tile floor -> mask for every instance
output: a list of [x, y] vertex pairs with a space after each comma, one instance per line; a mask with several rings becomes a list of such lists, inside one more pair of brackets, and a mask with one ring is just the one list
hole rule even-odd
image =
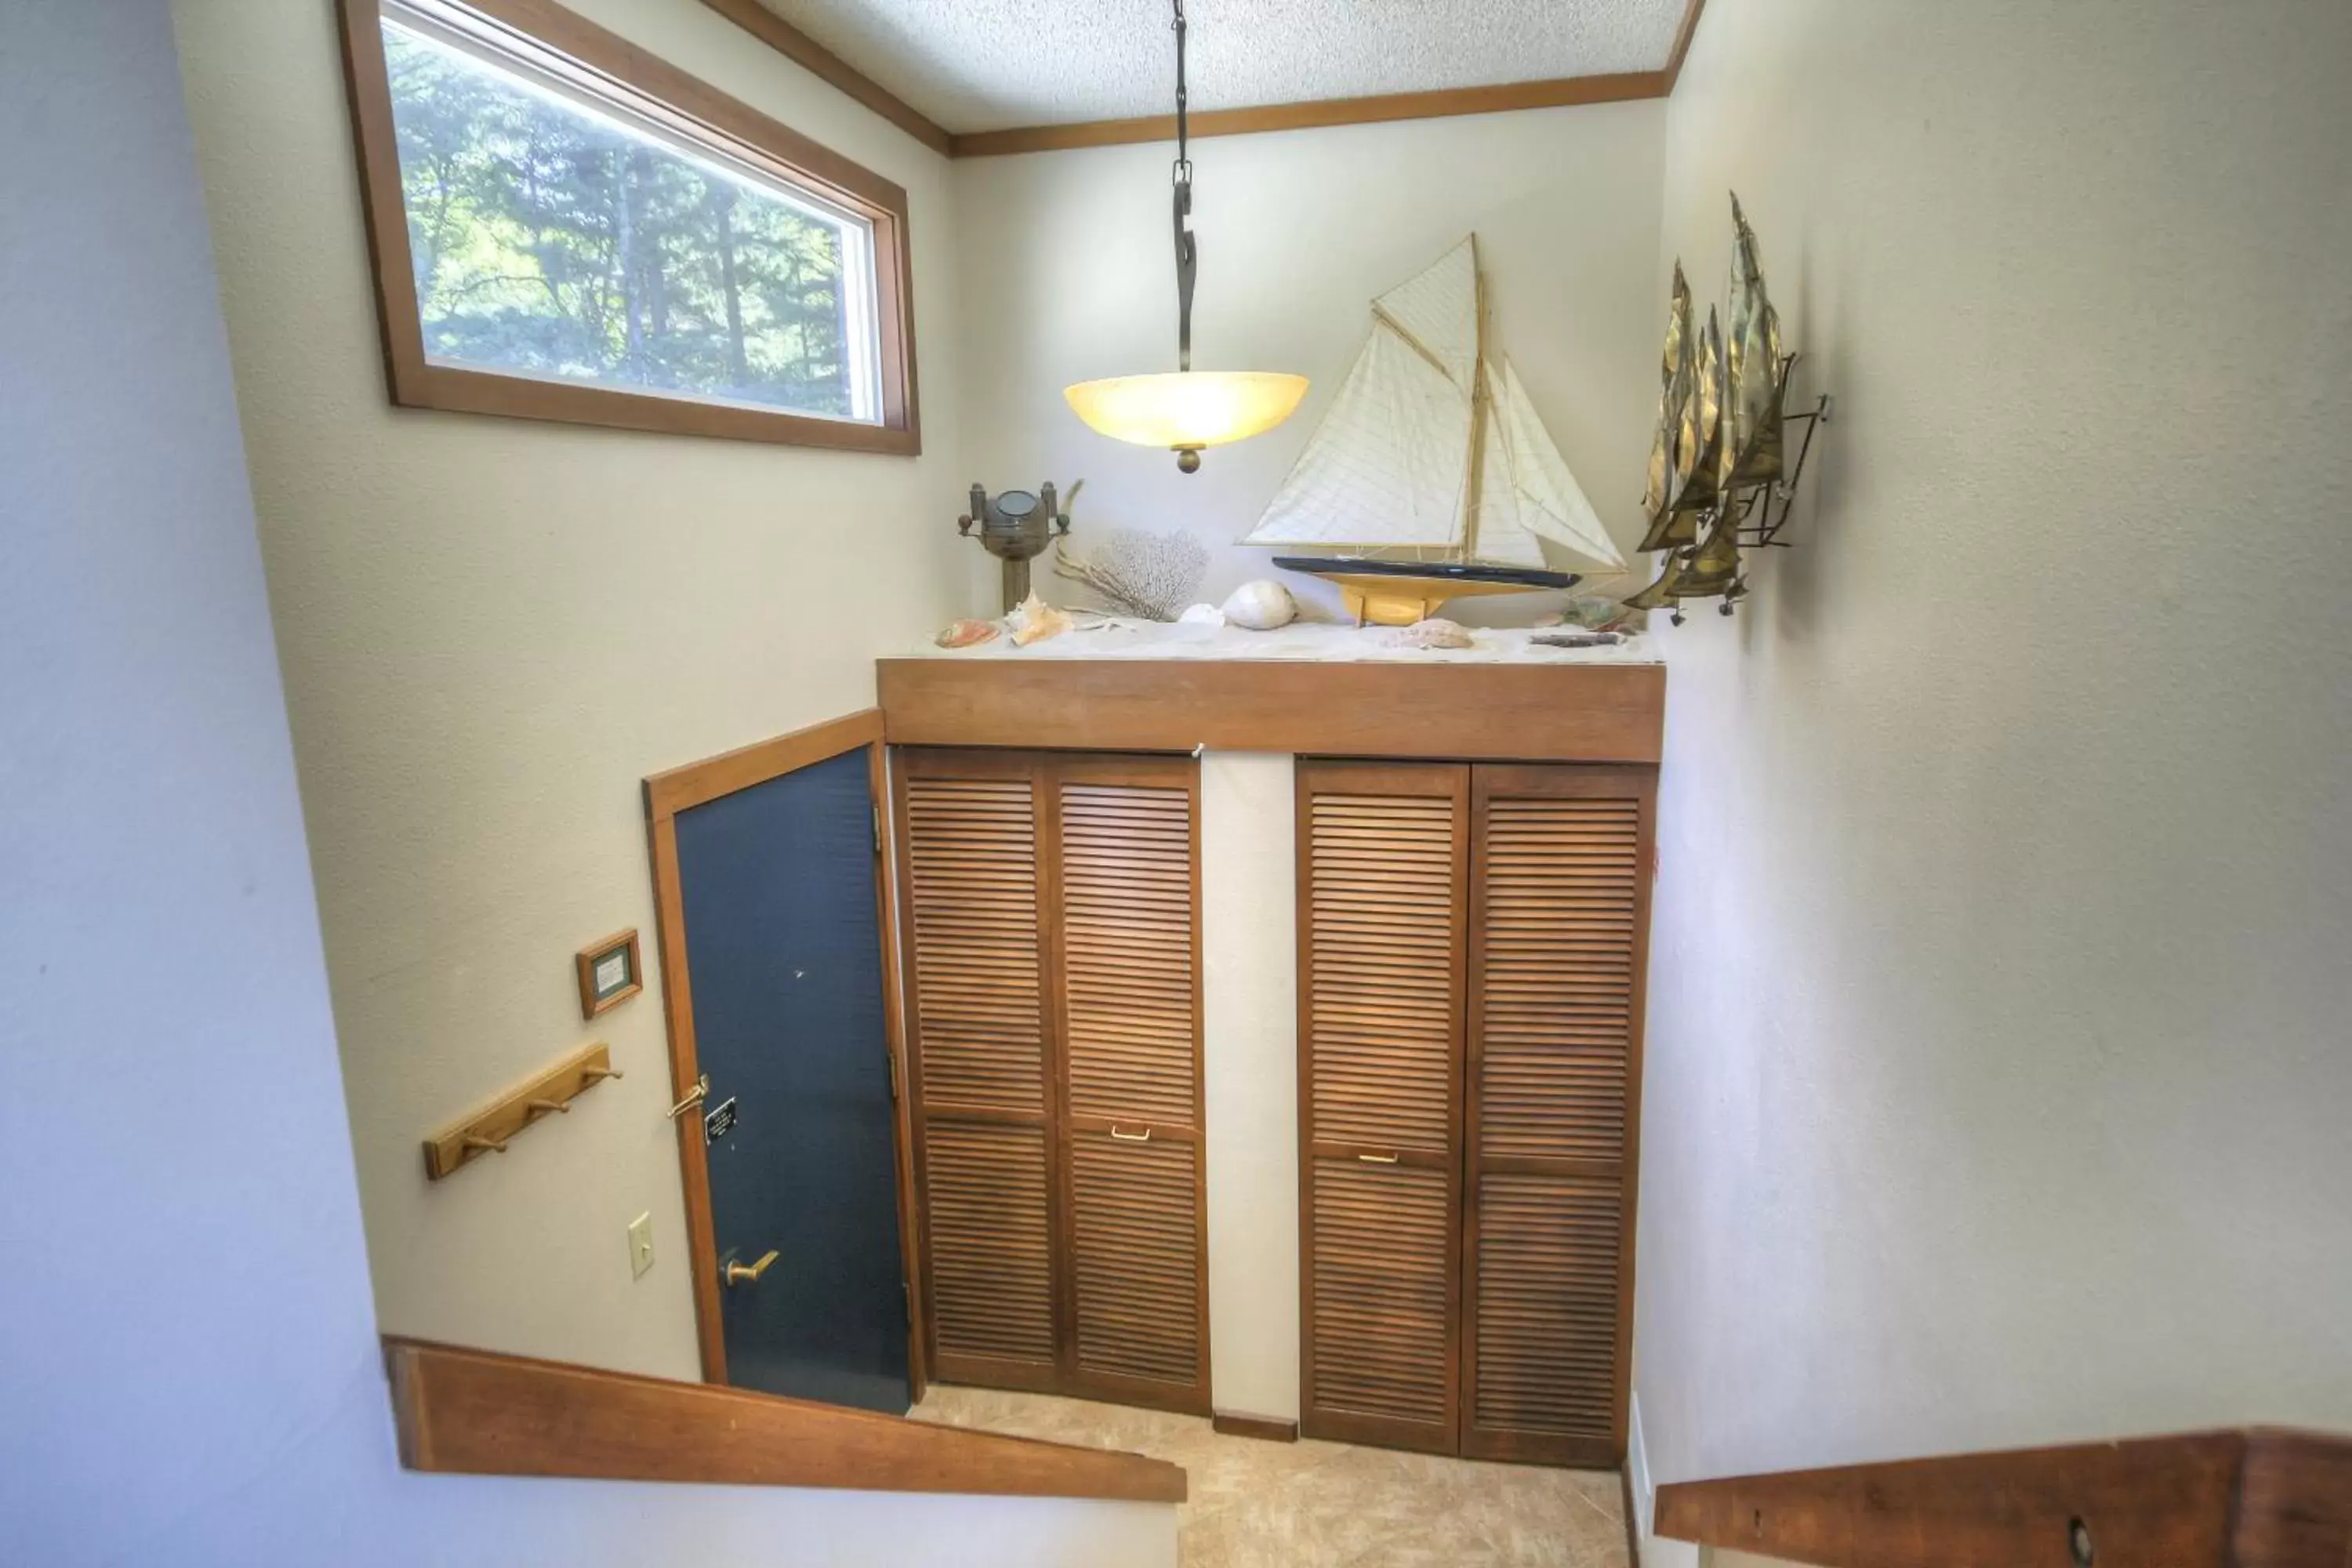
[[1206, 1419], [1043, 1395], [934, 1385], [911, 1414], [920, 1419], [1028, 1436], [1139, 1452], [1179, 1464], [1188, 1471], [1190, 1498], [1180, 1509], [1181, 1568], [1625, 1568], [1627, 1555], [1620, 1478], [1615, 1474], [1474, 1462], [1317, 1441], [1283, 1444], [1215, 1434]]

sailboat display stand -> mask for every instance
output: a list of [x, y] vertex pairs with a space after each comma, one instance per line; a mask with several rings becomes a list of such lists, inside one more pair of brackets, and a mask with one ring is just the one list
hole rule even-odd
[[1372, 331], [1312, 438], [1244, 545], [1322, 545], [1349, 554], [1275, 556], [1273, 564], [1333, 582], [1356, 622], [1402, 626], [1429, 618], [1452, 598], [1571, 587], [1580, 576], [1549, 566], [1540, 541], [1548, 540], [1597, 569], [1622, 573], [1626, 564], [1544, 426], [1507, 358], [1490, 349], [1484, 284], [1473, 234], [1420, 274], [1372, 301]]
[[[1784, 476], [1734, 498], [1738, 510], [1736, 523], [1742, 548], [1794, 548], [1794, 543], [1778, 537], [1789, 521], [1789, 512], [1803, 471], [1816, 426], [1831, 421], [1832, 398], [1822, 393], [1812, 410], [1781, 416], [1784, 425], [1802, 423], [1806, 427], [1794, 462]], [[1800, 356], [1789, 355], [1783, 366], [1782, 380], [1784, 388], [1789, 370]]]

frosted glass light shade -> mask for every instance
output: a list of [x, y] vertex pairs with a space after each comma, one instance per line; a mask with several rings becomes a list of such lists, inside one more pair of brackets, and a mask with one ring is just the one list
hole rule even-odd
[[1295, 411], [1309, 386], [1306, 377], [1287, 374], [1243, 372], [1180, 372], [1103, 379], [1070, 385], [1064, 394], [1070, 405], [1089, 426], [1106, 436], [1135, 444], [1186, 451], [1244, 439], [1278, 426]]

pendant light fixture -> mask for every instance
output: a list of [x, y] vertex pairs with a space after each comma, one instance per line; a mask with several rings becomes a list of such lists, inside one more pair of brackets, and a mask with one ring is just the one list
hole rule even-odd
[[1179, 369], [1177, 373], [1134, 375], [1086, 382], [1067, 387], [1064, 395], [1081, 418], [1097, 432], [1129, 443], [1173, 448], [1181, 472], [1197, 471], [1202, 447], [1242, 440], [1276, 426], [1294, 412], [1309, 384], [1303, 375], [1255, 372], [1193, 372], [1191, 367], [1191, 314], [1198, 256], [1191, 225], [1192, 164], [1189, 159], [1185, 60], [1186, 21], [1182, 0], [1173, 0], [1177, 63], [1176, 114], [1177, 153], [1173, 167], [1173, 206], [1179, 309]]

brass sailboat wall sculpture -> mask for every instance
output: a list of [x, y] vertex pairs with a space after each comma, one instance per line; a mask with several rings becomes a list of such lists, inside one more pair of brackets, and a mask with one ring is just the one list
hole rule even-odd
[[[1663, 390], [1645, 493], [1650, 526], [1640, 549], [1664, 552], [1656, 579], [1622, 603], [1642, 610], [1672, 606], [1678, 625], [1686, 601], [1717, 596], [1726, 616], [1747, 593], [1741, 550], [1775, 546], [1815, 431], [1829, 416], [1830, 400], [1824, 394], [1806, 414], [1785, 415], [1786, 392], [1797, 355], [1784, 353], [1779, 319], [1765, 287], [1756, 238], [1735, 194], [1731, 200], [1736, 236], [1727, 332], [1711, 308], [1705, 331], [1693, 338], [1693, 310], [1680, 262], [1676, 262], [1662, 368]], [[1807, 426], [1794, 463], [1785, 463], [1785, 426], [1794, 421]]]
[[1696, 521], [1686, 513], [1675, 511], [1672, 504], [1682, 476], [1676, 463], [1682, 449], [1677, 428], [1696, 372], [1692, 348], [1690, 292], [1679, 260], [1674, 269], [1670, 311], [1661, 365], [1661, 395], [1643, 506], [1649, 528], [1638, 549], [1645, 552], [1696, 542]]
[[1474, 234], [1419, 275], [1372, 301], [1372, 331], [1315, 434], [1244, 544], [1317, 545], [1351, 552], [1332, 556], [1276, 556], [1275, 565], [1320, 575], [1339, 586], [1349, 612], [1360, 622], [1409, 626], [1457, 596], [1571, 587], [1580, 576], [1549, 568], [1539, 541], [1547, 539], [1600, 570], [1622, 571], [1625, 563], [1555, 446], [1507, 359], [1490, 350]]
[[1765, 288], [1756, 238], [1735, 194], [1730, 199], [1737, 235], [1732, 308], [1724, 347], [1727, 394], [1723, 412], [1727, 452], [1737, 455], [1723, 489], [1779, 479], [1782, 465], [1782, 409], [1786, 385], [1780, 321]]

